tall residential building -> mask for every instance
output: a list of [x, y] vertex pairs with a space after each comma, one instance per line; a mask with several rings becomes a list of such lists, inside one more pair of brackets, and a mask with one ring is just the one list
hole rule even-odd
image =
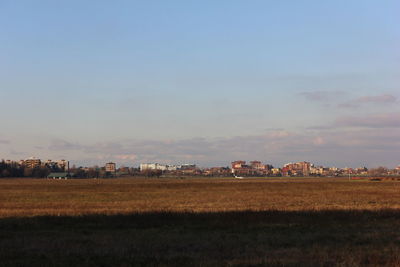
[[41, 160], [33, 157], [28, 159], [27, 159], [23, 161], [23, 165], [28, 168], [33, 168], [42, 166], [41, 165]]
[[285, 176], [288, 175], [294, 175], [298, 176], [302, 175], [306, 176], [310, 175], [311, 165], [311, 163], [307, 162], [299, 162], [295, 163], [291, 163], [285, 164], [282, 170]]

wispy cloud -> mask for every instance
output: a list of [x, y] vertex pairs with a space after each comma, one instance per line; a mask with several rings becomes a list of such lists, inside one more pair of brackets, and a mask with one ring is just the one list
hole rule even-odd
[[365, 96], [353, 99], [338, 105], [339, 107], [348, 108], [355, 108], [361, 106], [359, 105], [368, 104], [385, 105], [390, 104], [397, 103], [399, 99], [395, 96], [390, 94], [381, 94], [383, 95], [369, 96]]
[[356, 100], [356, 102], [363, 103], [395, 103], [397, 100], [398, 99], [394, 96], [389, 94], [382, 94], [384, 95], [371, 96], [367, 96], [361, 97]]
[[24, 153], [20, 151], [17, 151], [13, 149], [11, 149], [10, 152], [11, 155], [19, 156], [24, 155]]
[[319, 130], [317, 131], [326, 130], [330, 130], [336, 127], [333, 125], [315, 125], [317, 126], [312, 126], [304, 128], [307, 130]]
[[400, 113], [385, 113], [383, 114], [376, 114], [361, 116], [346, 116], [338, 118], [335, 122], [335, 125], [341, 127], [355, 127], [378, 128], [395, 128], [400, 127]]
[[0, 139], [0, 144], [7, 145], [11, 143], [9, 140]]
[[312, 101], [316, 101], [318, 102], [334, 100], [340, 98], [338, 97], [342, 97], [347, 93], [337, 90], [339, 91], [314, 91], [302, 92], [298, 94], [301, 96], [302, 96], [308, 100]]
[[336, 102], [338, 107], [345, 108], [356, 108], [362, 105], [374, 104], [375, 105], [385, 105], [389, 104], [398, 103], [399, 101], [397, 97], [391, 94], [372, 95], [364, 96], [348, 100], [346, 98], [347, 93], [343, 91], [338, 90], [336, 91], [312, 91], [302, 92], [298, 94], [298, 95], [303, 97], [308, 100], [314, 102], [320, 102], [326, 104], [333, 102]]
[[[360, 117], [338, 120], [341, 125], [331, 130], [315, 131], [306, 133], [292, 132], [283, 130], [277, 131], [269, 131], [262, 135], [228, 137], [230, 138], [196, 138], [177, 140], [128, 140], [117, 142], [109, 142], [90, 144], [76, 144], [66, 141], [58, 140], [57, 148], [64, 148], [67, 153], [79, 152], [83, 159], [97, 159], [98, 163], [105, 162], [110, 160], [115, 161], [119, 164], [131, 165], [146, 162], [156, 162], [169, 164], [186, 163], [195, 163], [201, 166], [226, 166], [233, 160], [239, 159], [248, 160], [258, 159], [278, 166], [289, 161], [298, 161], [305, 160], [317, 163], [340, 164], [372, 164], [378, 157], [381, 164], [394, 164], [393, 153], [397, 153], [400, 148], [400, 128], [394, 128], [389, 131], [374, 124], [369, 130], [354, 128], [346, 128]], [[370, 116], [378, 120], [379, 116]], [[394, 124], [384, 124], [389, 126]]]
[[119, 162], [147, 162], [174, 163], [194, 162], [206, 165], [224, 165], [229, 164], [230, 160], [243, 158], [247, 159], [262, 158], [271, 158], [274, 153], [281, 153], [284, 151], [300, 151], [307, 149], [306, 144], [314, 145], [315, 141], [314, 138], [300, 135], [283, 130], [276, 131], [267, 131], [264, 135], [250, 136], [239, 136], [227, 138], [196, 138], [177, 140], [127, 140], [119, 142], [107, 142], [91, 144], [80, 144], [58, 139], [51, 142], [49, 149], [61, 152], [71, 153], [78, 152], [89, 157], [105, 160], [115, 160]]
[[68, 141], [60, 139], [55, 139], [53, 140], [52, 140], [48, 148], [50, 150], [60, 150], [64, 151], [73, 150], [80, 150], [86, 147], [76, 143], [72, 143]]

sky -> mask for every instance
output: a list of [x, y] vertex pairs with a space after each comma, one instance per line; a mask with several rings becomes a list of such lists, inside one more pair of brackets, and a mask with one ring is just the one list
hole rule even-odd
[[400, 163], [400, 2], [396, 0], [349, 0], [326, 1], [312, 0], [292, 1], [240, 0], [101, 1], [0, 0], [0, 111], [2, 116], [0, 130], [0, 158], [18, 160], [33, 156], [44, 159], [67, 159], [78, 165], [102, 165], [109, 160], [125, 166], [137, 166], [145, 161], [169, 164], [195, 163], [200, 166], [228, 166], [232, 160], [258, 160], [279, 167], [288, 162], [309, 161], [317, 165], [344, 167], [377, 166], [395, 167]]

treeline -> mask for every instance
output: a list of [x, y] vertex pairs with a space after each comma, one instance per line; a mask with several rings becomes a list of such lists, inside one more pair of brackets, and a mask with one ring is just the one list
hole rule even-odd
[[10, 163], [6, 163], [3, 159], [0, 163], [0, 178], [13, 177], [27, 177], [42, 178], [46, 177], [52, 172], [58, 172], [63, 171], [58, 168], [54, 166], [48, 166], [46, 165], [42, 166], [38, 166], [34, 168], [29, 168], [23, 165], [21, 165], [15, 162]]
[[[33, 168], [29, 168], [26, 166], [17, 162], [7, 162], [1, 159], [0, 164], [0, 178], [18, 178], [16, 177], [24, 178], [44, 178], [48, 177], [50, 173], [55, 173], [66, 172], [65, 170], [55, 165], [51, 165], [43, 164], [39, 166]], [[78, 167], [73, 166], [69, 170], [70, 177], [75, 178], [102, 178], [115, 177], [117, 173], [112, 173], [106, 172], [104, 168], [97, 167], [88, 168]], [[137, 175], [139, 169], [131, 168], [124, 168], [123, 171], [118, 173], [118, 175], [132, 175], [130, 176]], [[159, 176], [160, 174], [158, 172], [154, 174], [149, 172], [148, 176]]]

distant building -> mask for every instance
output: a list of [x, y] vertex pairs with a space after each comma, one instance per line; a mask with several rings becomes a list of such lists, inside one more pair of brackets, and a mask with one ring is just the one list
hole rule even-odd
[[248, 176], [265, 176], [270, 174], [270, 169], [272, 169], [272, 165], [265, 165], [263, 164], [259, 161], [252, 161], [251, 160], [250, 165], [246, 165], [246, 161], [244, 161], [238, 160], [240, 161], [235, 161], [231, 163], [232, 167], [232, 173], [234, 174]]
[[346, 167], [342, 170], [343, 174], [347, 175], [352, 174], [354, 174], [355, 173], [353, 168], [350, 168]]
[[364, 167], [360, 167], [358, 168], [357, 168], [353, 171], [355, 171], [355, 174], [362, 175], [368, 175], [368, 168]]
[[115, 173], [116, 171], [116, 164], [112, 162], [108, 162], [110, 163], [106, 163], [105, 167], [105, 171], [109, 173]]
[[208, 168], [203, 170], [203, 174], [207, 176], [229, 176], [231, 173], [231, 171], [229, 167], [211, 167], [213, 168]]
[[140, 166], [140, 171], [151, 170], [163, 170], [161, 171], [167, 170], [168, 166], [166, 165], [164, 165], [156, 163], [141, 163]]
[[232, 170], [235, 170], [240, 169], [248, 166], [244, 165], [246, 164], [246, 161], [242, 161], [238, 160], [240, 161], [235, 161], [231, 163], [232, 167]]
[[176, 171], [178, 168], [178, 166], [174, 165], [165, 165], [165, 170], [170, 171]]
[[42, 166], [41, 165], [41, 160], [33, 157], [28, 159], [27, 159], [23, 161], [22, 161], [24, 166], [28, 168], [33, 168], [31, 169], [38, 167]]
[[177, 169], [180, 170], [191, 170], [196, 169], [196, 165], [194, 164], [184, 164], [177, 166]]
[[272, 174], [276, 176], [280, 175], [281, 173], [281, 169], [279, 168], [272, 168], [271, 171]]
[[250, 164], [251, 168], [259, 170], [263, 170], [266, 169], [266, 166], [259, 161], [251, 161]]
[[299, 162], [295, 163], [291, 163], [285, 164], [283, 168], [282, 169], [282, 174], [285, 176], [306, 176], [310, 175], [311, 167], [311, 163], [309, 162]]
[[65, 172], [68, 171], [69, 167], [69, 162], [63, 159], [63, 160], [54, 161], [50, 159], [46, 160], [48, 161], [43, 161], [41, 164], [42, 166], [46, 166], [50, 168], [52, 170]]
[[69, 162], [63, 159], [58, 161], [57, 160], [56, 164], [61, 170], [68, 171], [69, 167]]
[[171, 171], [182, 170], [192, 170], [196, 169], [196, 165], [195, 164], [191, 164], [175, 165], [167, 165], [156, 163], [141, 163], [140, 166], [140, 171], [151, 170]]

